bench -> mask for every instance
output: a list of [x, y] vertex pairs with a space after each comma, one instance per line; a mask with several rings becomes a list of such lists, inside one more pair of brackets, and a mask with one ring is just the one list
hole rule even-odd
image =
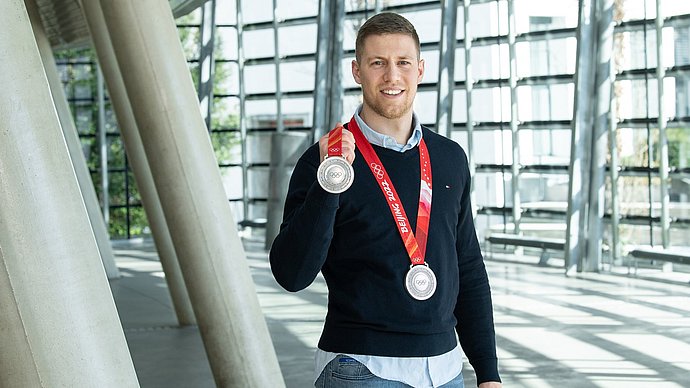
[[259, 228], [266, 227], [267, 221], [264, 219], [258, 219], [256, 220], [245, 220], [238, 222], [238, 225], [243, 228], [246, 227], [254, 227]]
[[636, 247], [628, 253], [633, 257], [639, 259], [646, 259], [662, 261], [680, 264], [690, 265], [690, 249], [684, 249], [676, 247], [664, 249], [662, 248], [640, 247]]
[[509, 245], [526, 247], [542, 249], [542, 253], [539, 261], [539, 265], [545, 265], [548, 260], [549, 256], [548, 250], [552, 250], [565, 251], [565, 239], [553, 238], [546, 238], [531, 236], [526, 236], [511, 234], [493, 233], [485, 238], [489, 245], [489, 251], [492, 257], [493, 256], [493, 252], [491, 248], [494, 244], [503, 245]]

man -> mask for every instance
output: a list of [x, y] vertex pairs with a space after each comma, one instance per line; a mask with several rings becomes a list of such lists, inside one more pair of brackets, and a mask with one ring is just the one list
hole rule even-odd
[[[340, 136], [337, 130], [326, 136], [305, 152], [295, 167], [285, 205], [284, 221], [270, 252], [271, 268], [278, 283], [289, 291], [298, 291], [310, 285], [321, 270], [329, 290], [328, 312], [316, 355], [315, 386], [320, 387], [464, 387], [461, 373], [463, 350], [476, 372], [479, 388], [501, 387], [497, 366], [491, 297], [487, 276], [474, 228], [470, 203], [470, 177], [465, 153], [458, 144], [422, 127], [412, 109], [413, 101], [424, 72], [424, 61], [420, 59], [420, 42], [414, 27], [402, 16], [390, 12], [372, 16], [360, 29], [356, 41], [356, 58], [352, 63], [352, 75], [363, 91], [363, 103]], [[339, 151], [354, 170], [354, 181], [347, 190], [339, 194], [325, 188], [316, 180], [319, 166], [333, 150]]]

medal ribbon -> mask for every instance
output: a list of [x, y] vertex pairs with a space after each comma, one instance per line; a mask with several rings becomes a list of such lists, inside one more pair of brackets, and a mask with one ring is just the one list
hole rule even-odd
[[348, 128], [354, 135], [356, 145], [360, 150], [370, 169], [381, 189], [388, 203], [394, 220], [398, 228], [400, 235], [413, 265], [424, 264], [429, 226], [432, 197], [432, 182], [431, 165], [424, 139], [421, 139], [419, 146], [420, 160], [420, 194], [417, 218], [416, 231], [412, 233], [409, 221], [396, 190], [377, 154], [360, 130], [354, 117], [349, 122]]
[[344, 127], [340, 126], [333, 129], [329, 132], [328, 139], [328, 157], [337, 156], [342, 156], [342, 131]]

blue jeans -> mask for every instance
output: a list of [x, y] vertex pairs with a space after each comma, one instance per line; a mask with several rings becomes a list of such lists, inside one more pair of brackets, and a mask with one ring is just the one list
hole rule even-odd
[[[410, 388], [410, 386], [401, 382], [388, 380], [379, 377], [371, 373], [367, 367], [355, 360], [348, 357], [338, 356], [326, 366], [315, 383], [315, 388]], [[462, 374], [460, 374], [449, 382], [441, 386], [443, 388], [464, 388], [464, 384]], [[342, 363], [340, 359], [348, 359]]]

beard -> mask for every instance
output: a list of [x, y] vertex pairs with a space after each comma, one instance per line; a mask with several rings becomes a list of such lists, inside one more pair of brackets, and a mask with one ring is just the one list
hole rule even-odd
[[[413, 103], [413, 99], [408, 95], [401, 101], [397, 103], [392, 103], [389, 101], [381, 101], [375, 98], [367, 98], [366, 93], [364, 96], [364, 103], [370, 107], [376, 114], [391, 120], [399, 119], [407, 114], [411, 111]], [[408, 89], [403, 93], [409, 93]]]

